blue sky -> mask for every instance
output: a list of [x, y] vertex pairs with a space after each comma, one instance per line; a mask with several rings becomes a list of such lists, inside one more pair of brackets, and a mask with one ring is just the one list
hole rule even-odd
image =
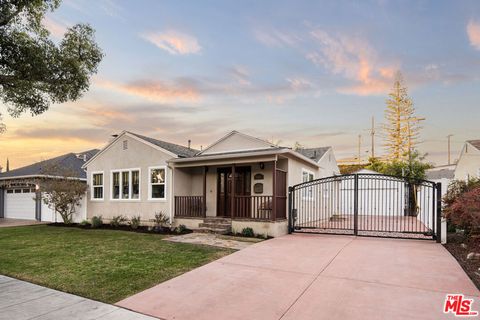
[[[368, 158], [370, 117], [375, 116], [379, 127], [382, 123], [386, 97], [396, 71], [402, 70], [419, 116], [425, 117], [419, 150], [429, 153], [429, 160], [439, 164], [446, 163], [446, 134], [453, 134], [453, 159], [457, 156], [463, 140], [479, 138], [480, 58], [480, 3], [476, 1], [196, 1], [162, 1], [64, 0], [60, 8], [46, 17], [45, 23], [55, 38], [59, 39], [67, 27], [77, 23], [90, 23], [96, 30], [96, 37], [105, 54], [98, 73], [92, 80], [91, 90], [79, 101], [53, 106], [45, 114], [33, 118], [26, 114], [16, 120], [4, 115], [9, 130], [0, 137], [0, 164], [9, 156], [14, 167], [67, 152], [102, 146], [112, 134], [125, 129], [182, 144], [191, 139], [195, 147], [205, 146], [233, 129], [291, 146], [297, 141], [309, 147], [333, 145], [338, 158], [356, 156], [358, 135], [362, 133], [362, 155]], [[378, 129], [377, 149], [381, 151], [382, 137]], [[6, 108], [0, 105], [0, 112], [5, 113]]]

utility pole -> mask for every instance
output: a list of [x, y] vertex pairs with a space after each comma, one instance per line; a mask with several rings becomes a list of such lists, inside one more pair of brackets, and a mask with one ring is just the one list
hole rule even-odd
[[361, 164], [361, 137], [362, 137], [360, 133], [358, 136], [358, 164]]
[[375, 119], [376, 118], [372, 117], [371, 130], [370, 135], [371, 133], [371, 158], [375, 158], [375, 133], [376, 135], [375, 126]]
[[448, 165], [452, 164], [451, 163], [451, 138], [453, 135], [454, 134], [449, 134], [448, 136], [447, 134], [448, 144]]

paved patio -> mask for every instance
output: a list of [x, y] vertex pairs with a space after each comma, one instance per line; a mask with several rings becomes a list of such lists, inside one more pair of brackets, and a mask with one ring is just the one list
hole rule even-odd
[[9, 218], [0, 218], [0, 228], [5, 227], [11, 227], [24, 226], [42, 224], [46, 224], [49, 222], [42, 222], [34, 220], [11, 219]]
[[120, 306], [165, 319], [367, 319], [454, 319], [453, 315], [443, 315], [444, 298], [447, 293], [462, 293], [475, 298], [474, 309], [480, 310], [479, 292], [455, 260], [442, 246], [431, 241], [367, 238], [346, 236], [294, 234], [258, 243], [119, 302]]
[[0, 320], [19, 320], [34, 319], [38, 320], [49, 319], [61, 320], [65, 319], [80, 320], [94, 319], [105, 320], [148, 320], [154, 318], [107, 304], [95, 301], [47, 288], [26, 282], [0, 275]]

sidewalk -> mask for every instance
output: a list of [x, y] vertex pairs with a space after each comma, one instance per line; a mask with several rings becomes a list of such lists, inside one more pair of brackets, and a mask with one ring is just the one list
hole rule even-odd
[[86, 319], [113, 320], [146, 320], [154, 318], [107, 304], [91, 300], [70, 294], [47, 288], [8, 277], [0, 275], [0, 320], [13, 320], [34, 319], [38, 320], [47, 319], [70, 319], [81, 320]]

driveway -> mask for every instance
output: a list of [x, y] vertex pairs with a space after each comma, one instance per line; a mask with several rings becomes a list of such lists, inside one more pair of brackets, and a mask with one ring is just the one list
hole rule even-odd
[[480, 310], [479, 292], [457, 262], [442, 246], [431, 241], [369, 238], [326, 235], [304, 235], [294, 234], [259, 243], [163, 283], [119, 302], [119, 306], [164, 319], [380, 319], [453, 319], [453, 315], [443, 315], [443, 305], [446, 293], [462, 293], [475, 299], [474, 310]]
[[26, 226], [30, 225], [45, 224], [49, 222], [42, 222], [34, 220], [13, 219], [8, 218], [0, 218], [0, 228], [3, 227], [9, 227]]
[[66, 293], [54, 290], [33, 284], [8, 277], [0, 275], [0, 320], [20, 320], [27, 319], [44, 320], [48, 319], [53, 320], [61, 320], [65, 319], [78, 320], [96, 319], [101, 320], [148, 320], [154, 318], [117, 307]]

